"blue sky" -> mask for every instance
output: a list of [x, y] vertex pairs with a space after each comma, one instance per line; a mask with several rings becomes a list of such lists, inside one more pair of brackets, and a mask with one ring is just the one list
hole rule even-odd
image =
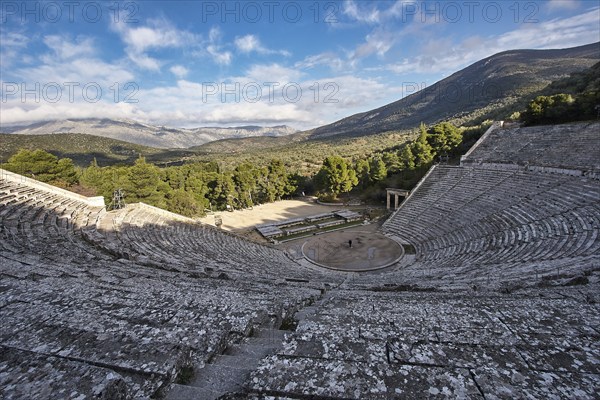
[[501, 51], [520, 48], [535, 49], [571, 47], [600, 41], [600, 2], [596, 0], [493, 1], [188, 1], [4, 1], [0, 2], [0, 124], [9, 125], [68, 118], [116, 118], [177, 127], [261, 125], [287, 124], [300, 129], [311, 128], [390, 103], [433, 83], [479, 60]]

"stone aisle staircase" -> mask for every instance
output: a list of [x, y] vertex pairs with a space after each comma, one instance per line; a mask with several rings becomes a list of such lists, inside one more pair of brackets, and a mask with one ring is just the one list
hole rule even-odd
[[228, 347], [223, 354], [215, 357], [213, 361], [197, 371], [192, 381], [188, 385], [176, 384], [166, 396], [166, 400], [215, 400], [227, 393], [245, 392], [244, 384], [252, 371], [258, 367], [260, 360], [264, 357], [275, 353], [282, 345], [286, 331], [269, 328], [260, 328], [255, 330], [253, 336], [247, 338], [241, 343]]
[[230, 345], [222, 354], [215, 357], [212, 362], [207, 364], [201, 369], [196, 370], [193, 378], [189, 384], [175, 384], [165, 397], [166, 400], [216, 400], [227, 394], [242, 393], [248, 393], [245, 385], [251, 373], [257, 369], [262, 358], [276, 353], [282, 348], [286, 333], [290, 333], [295, 330], [298, 323], [314, 315], [325, 302], [329, 301], [334, 290], [343, 286], [352, 278], [353, 274], [347, 274], [346, 280], [330, 291], [323, 291], [313, 304], [302, 307], [295, 314], [290, 326], [285, 327], [289, 330], [275, 329], [271, 324], [255, 329], [252, 335], [244, 339], [241, 343]]

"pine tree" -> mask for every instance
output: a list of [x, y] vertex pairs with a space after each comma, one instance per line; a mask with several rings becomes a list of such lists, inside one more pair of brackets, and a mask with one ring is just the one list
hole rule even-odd
[[293, 193], [296, 189], [291, 183], [288, 178], [288, 175], [284, 163], [280, 160], [272, 159], [268, 167], [268, 174], [267, 176], [270, 193], [267, 200], [271, 202], [277, 199], [281, 199], [281, 197]]
[[325, 160], [321, 169], [315, 178], [317, 184], [319, 188], [329, 193], [335, 198], [341, 193], [349, 192], [352, 188], [358, 184], [358, 179], [354, 170], [354, 169], [348, 167], [348, 165], [344, 159], [338, 156], [328, 156]]
[[402, 164], [398, 155], [396, 152], [387, 152], [383, 154], [383, 162], [384, 162], [387, 169], [387, 172], [393, 174], [397, 173], [402, 168]]
[[410, 145], [405, 145], [402, 149], [399, 157], [404, 169], [411, 170], [415, 169], [415, 158], [412, 152], [411, 147]]
[[434, 159], [434, 155], [433, 150], [431, 146], [427, 140], [427, 133], [425, 124], [421, 123], [419, 136], [416, 140], [412, 145], [412, 152], [415, 158], [415, 163], [416, 167], [426, 167], [430, 165]]
[[196, 201], [193, 194], [182, 189], [178, 189], [172, 191], [168, 196], [167, 205], [167, 209], [172, 212], [178, 213], [178, 214], [190, 217], [194, 217], [199, 216], [203, 214], [203, 209]]
[[36, 150], [32, 151], [23, 149], [9, 158], [8, 162], [3, 167], [7, 170], [44, 182], [50, 183], [61, 186], [70, 186], [78, 183], [79, 177], [72, 160], [68, 158], [63, 158], [59, 160], [56, 156], [43, 150]]
[[370, 177], [370, 164], [367, 159], [360, 159], [356, 161], [355, 168], [355, 173], [363, 190], [366, 188], [369, 183]]
[[387, 169], [385, 164], [380, 156], [376, 156], [371, 159], [370, 166], [370, 179], [374, 182], [379, 182], [383, 180], [387, 177]]
[[240, 207], [245, 208], [253, 206], [253, 195], [256, 196], [257, 188], [257, 179], [260, 172], [251, 164], [247, 162], [245, 162], [236, 167], [233, 174], [233, 179], [237, 193], [237, 197]]
[[208, 183], [207, 182], [208, 190], [207, 197], [211, 205], [216, 207], [218, 209], [223, 210], [227, 208], [227, 205], [233, 206], [232, 202], [235, 196], [235, 185], [230, 174], [226, 173], [210, 173], [210, 177]]
[[146, 163], [145, 158], [141, 156], [136, 160], [135, 165], [128, 169], [126, 188], [124, 188], [127, 202], [143, 202], [154, 206], [161, 207], [165, 206], [164, 195], [159, 190], [164, 182], [160, 178], [160, 173], [159, 168], [151, 164]]
[[447, 122], [443, 122], [431, 128], [431, 137], [435, 153], [440, 154], [447, 154], [460, 145], [462, 141], [462, 135], [459, 129]]

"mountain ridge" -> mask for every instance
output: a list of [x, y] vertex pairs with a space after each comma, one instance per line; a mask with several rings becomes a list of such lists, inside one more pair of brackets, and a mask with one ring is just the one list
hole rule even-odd
[[29, 125], [21, 126], [5, 126], [0, 129], [3, 133], [21, 135], [43, 135], [63, 133], [76, 133], [87, 134], [129, 142], [135, 144], [163, 149], [176, 148], [188, 148], [197, 146], [217, 140], [264, 136], [271, 137], [279, 137], [289, 135], [299, 131], [286, 125], [281, 125], [266, 127], [249, 125], [245, 126], [224, 127], [177, 128], [158, 125], [153, 125], [134, 120], [101, 118], [88, 118], [76, 119], [68, 119], [37, 122]]
[[355, 114], [332, 123], [311, 130], [311, 139], [339, 135], [372, 134], [386, 131], [408, 129], [418, 126], [421, 122], [432, 124], [448, 119], [459, 118], [496, 102], [508, 103], [526, 93], [532, 93], [546, 86], [555, 80], [590, 67], [600, 60], [600, 42], [572, 48], [541, 50], [511, 50], [495, 54], [478, 61], [462, 69], [424, 89], [396, 101], [375, 109]]

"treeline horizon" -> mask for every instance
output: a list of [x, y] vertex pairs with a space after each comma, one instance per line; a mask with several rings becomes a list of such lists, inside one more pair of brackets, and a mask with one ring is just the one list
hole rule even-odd
[[316, 195], [325, 200], [336, 200], [340, 194], [353, 192], [369, 194], [361, 197], [376, 202], [382, 195], [377, 193], [381, 185], [391, 180], [408, 189], [415, 185], [439, 154], [452, 155], [463, 141], [463, 132], [470, 132], [445, 122], [427, 129], [422, 123], [416, 140], [358, 158], [348, 159], [337, 156], [326, 156], [318, 173], [308, 176], [293, 171], [280, 159], [271, 159], [264, 167], [243, 161], [233, 169], [222, 169], [217, 162], [193, 162], [179, 166], [169, 166], [161, 168], [148, 162], [142, 155], [130, 166], [99, 166], [95, 160], [86, 168], [77, 168], [69, 158], [59, 158], [43, 150], [21, 150], [10, 158], [2, 167], [7, 170], [83, 194], [103, 196], [107, 205], [111, 204], [115, 190], [123, 190], [125, 203], [142, 202], [190, 217], [205, 216], [206, 210], [219, 211], [248, 208], [260, 204], [272, 202], [295, 195]]

